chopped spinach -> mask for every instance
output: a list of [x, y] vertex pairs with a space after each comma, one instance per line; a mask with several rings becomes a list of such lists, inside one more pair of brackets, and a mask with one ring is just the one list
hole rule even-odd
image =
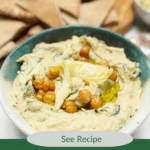
[[25, 85], [26, 87], [28, 85], [29, 81], [27, 81]]
[[35, 76], [33, 76], [32, 78], [33, 82], [35, 80]]
[[69, 96], [70, 96], [78, 92], [78, 89], [76, 89], [72, 91]]
[[120, 105], [116, 104], [114, 106], [114, 110], [112, 116], [115, 115], [119, 114], [120, 110]]
[[69, 58], [71, 58], [71, 55], [70, 54], [66, 54], [66, 57], [64, 57], [64, 61], [65, 60]]
[[25, 112], [31, 110], [28, 108], [25, 110], [23, 111]]
[[53, 52], [59, 48], [51, 47], [50, 48], [46, 49], [52, 51]]
[[43, 120], [39, 120], [38, 122], [43, 122], [47, 119], [41, 119]]
[[34, 101], [28, 101], [27, 104], [29, 104], [33, 102]]
[[49, 108], [50, 111], [53, 111], [53, 108]]
[[38, 109], [32, 110], [30, 111], [35, 112], [36, 112], [41, 110], [39, 107]]
[[99, 95], [100, 97], [103, 93], [101, 90]]
[[57, 53], [54, 57], [53, 55], [53, 59], [55, 62], [55, 58], [60, 56], [64, 53], [59, 52], [61, 53]]
[[36, 60], [38, 63], [42, 61], [43, 59], [44, 58], [39, 58], [41, 57], [37, 58], [37, 60]]
[[94, 112], [97, 113], [98, 113], [98, 110], [95, 109]]
[[23, 93], [23, 97], [24, 99], [31, 94], [31, 88], [32, 87], [28, 86], [25, 93]]
[[138, 66], [138, 64], [135, 64], [135, 66], [134, 70], [132, 70], [128, 69], [127, 64], [124, 64], [122, 65], [123, 69], [128, 76], [132, 79], [135, 79], [140, 73], [141, 72]]
[[62, 55], [64, 53], [58, 53], [53, 57], [57, 57]]
[[29, 75], [31, 73], [34, 68], [33, 68], [26, 74]]
[[105, 112], [106, 112], [106, 109], [101, 109], [98, 111]]

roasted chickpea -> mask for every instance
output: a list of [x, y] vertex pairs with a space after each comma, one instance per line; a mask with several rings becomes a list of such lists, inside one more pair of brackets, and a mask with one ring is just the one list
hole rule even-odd
[[52, 91], [48, 91], [48, 92], [45, 93], [47, 94], [54, 95], [56, 94]]
[[117, 79], [117, 74], [115, 70], [113, 70], [113, 71], [109, 78], [110, 79], [114, 81]]
[[85, 57], [87, 58], [89, 54], [90, 50], [91, 49], [87, 46], [83, 46], [80, 51], [80, 56]]
[[44, 91], [40, 89], [38, 92], [39, 95], [40, 93], [43, 97], [45, 94], [45, 92]]
[[102, 62], [101, 65], [108, 67], [110, 67], [109, 62]]
[[48, 91], [45, 95], [43, 99], [44, 99], [44, 102], [50, 104], [55, 102], [55, 93], [51, 91]]
[[43, 88], [44, 79], [43, 79], [37, 78], [39, 79], [35, 79], [33, 82], [33, 85], [35, 89], [39, 89], [38, 90]]
[[67, 101], [66, 103], [65, 101], [65, 106], [66, 112], [70, 113], [74, 113], [77, 112], [77, 105], [72, 101]]
[[44, 92], [50, 91], [54, 91], [55, 89], [55, 83], [54, 82], [50, 80], [46, 80], [45, 82], [44, 80], [43, 87]]
[[79, 57], [78, 60], [78, 61], [87, 62], [88, 61], [87, 58], [83, 57]]
[[85, 86], [89, 86], [90, 84], [91, 83], [86, 80], [83, 80], [83, 81], [85, 84]]
[[79, 95], [78, 96], [80, 100], [84, 103], [86, 103], [90, 102], [90, 101], [92, 97], [92, 95], [90, 91], [86, 89], [81, 90], [79, 91]]
[[41, 94], [37, 94], [35, 97], [37, 100], [42, 101], [43, 99], [43, 95]]
[[54, 79], [59, 76], [59, 68], [54, 66], [51, 66], [49, 69], [49, 73], [48, 71], [47, 75], [49, 78], [50, 79]]
[[102, 102], [101, 98], [97, 95], [95, 96], [93, 96], [90, 102], [90, 105], [92, 109], [97, 109], [102, 106]]

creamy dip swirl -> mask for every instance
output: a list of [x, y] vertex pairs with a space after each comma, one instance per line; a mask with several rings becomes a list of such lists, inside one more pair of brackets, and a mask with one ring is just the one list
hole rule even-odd
[[[112, 47], [108, 46], [96, 38], [87, 36], [80, 36], [82, 37], [73, 36], [72, 39], [60, 42], [47, 44], [48, 43], [40, 43], [36, 45], [32, 52], [21, 57], [18, 61], [23, 63], [13, 84], [13, 89], [11, 93], [12, 101], [12, 105], [16, 107], [22, 117], [34, 128], [39, 131], [105, 131], [117, 131], [121, 129], [135, 113], [140, 104], [141, 84], [138, 76], [140, 72], [139, 64], [131, 61], [127, 59], [123, 48]], [[34, 88], [32, 83], [35, 78], [43, 78], [44, 80], [48, 80], [47, 73], [50, 66], [62, 66], [64, 70], [60, 72], [60, 76], [52, 80], [54, 81], [56, 87], [55, 92], [56, 96], [55, 105], [51, 105], [38, 100], [35, 97], [37, 91]], [[97, 95], [101, 97], [103, 102], [101, 107], [97, 109], [86, 109], [85, 105], [78, 99], [79, 90], [88, 89], [92, 94], [92, 96]], [[89, 62], [78, 62], [77, 60], [81, 49], [86, 43], [91, 49], [89, 53]], [[64, 101], [74, 101], [80, 110], [74, 113], [67, 113], [64, 109]], [[109, 79], [113, 69], [115, 69], [117, 73], [117, 80], [113, 81]], [[109, 62], [110, 67], [105, 67], [100, 64], [104, 62]], [[86, 86], [82, 79], [86, 79], [91, 85]]]

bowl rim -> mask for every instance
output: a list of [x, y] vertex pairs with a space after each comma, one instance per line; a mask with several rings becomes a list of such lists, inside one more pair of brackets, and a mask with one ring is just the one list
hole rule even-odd
[[150, 10], [146, 8], [141, 4], [140, 0], [134, 0], [134, 1], [144, 12], [149, 13], [150, 13]]
[[[7, 62], [11, 56], [12, 55], [19, 49], [24, 45], [31, 41], [38, 36], [42, 36], [48, 32], [56, 30], [61, 30], [69, 28], [86, 28], [90, 30], [92, 29], [101, 30], [107, 33], [112, 34], [112, 36], [118, 36], [116, 37], [123, 39], [121, 40], [126, 41], [130, 44], [135, 46], [133, 47], [137, 47], [135, 48], [138, 49], [140, 53], [145, 55], [146, 56], [140, 48], [139, 48], [129, 40], [121, 35], [122, 34], [119, 34], [115, 32], [101, 27], [97, 27], [81, 25], [65, 25], [67, 26], [63, 26], [52, 28], [47, 29], [37, 34], [32, 36], [24, 41], [13, 50], [7, 57], [2, 65], [1, 69], [1, 73], [2, 73], [4, 69], [6, 64], [7, 64]], [[9, 112], [7, 106], [6, 107], [3, 101], [4, 101], [1, 97], [0, 101], [2, 105], [2, 107], [7, 115], [20, 130], [27, 135], [30, 135], [36, 132], [32, 132], [32, 133], [28, 131], [24, 124], [20, 122], [16, 122], [16, 120], [10, 115], [7, 113]], [[133, 126], [126, 132], [124, 133], [131, 134], [143, 123], [143, 122], [148, 116], [150, 113], [150, 106], [148, 111], [147, 109], [147, 111], [140, 120], [140, 123]], [[3, 80], [1, 76], [0, 79], [1, 80]], [[1, 87], [1, 83], [0, 81], [0, 85]], [[34, 129], [33, 127], [32, 129]], [[150, 61], [149, 62], [150, 64]]]

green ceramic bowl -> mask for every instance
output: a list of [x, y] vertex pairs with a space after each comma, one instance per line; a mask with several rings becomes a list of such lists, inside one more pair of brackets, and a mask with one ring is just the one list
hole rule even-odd
[[35, 45], [41, 42], [51, 43], [66, 40], [70, 38], [74, 35], [80, 36], [82, 35], [86, 35], [90, 36], [95, 37], [106, 42], [107, 45], [112, 46], [123, 48], [125, 49], [125, 53], [127, 57], [128, 58], [133, 61], [139, 62], [140, 64], [140, 70], [141, 68], [142, 72], [140, 75], [140, 79], [142, 82], [143, 90], [142, 99], [140, 107], [136, 113], [129, 121], [120, 131], [126, 133], [130, 134], [134, 132], [137, 127], [141, 124], [148, 115], [150, 111], [150, 96], [148, 92], [149, 92], [150, 86], [149, 82], [150, 74], [150, 63], [148, 59], [145, 55], [138, 47], [122, 36], [114, 32], [106, 30], [107, 29], [93, 27], [89, 26], [62, 26], [64, 27], [55, 28], [51, 28], [31, 37], [18, 46], [6, 59], [2, 67], [1, 71], [2, 75], [1, 82], [1, 102], [3, 107], [7, 114], [18, 127], [21, 130], [26, 134], [29, 135], [33, 133], [38, 132], [37, 131], [30, 127], [26, 121], [21, 117], [17, 111], [11, 104], [11, 100], [9, 94], [12, 88], [12, 84], [17, 74], [17, 71], [20, 70], [20, 64], [16, 63], [16, 60], [22, 56], [23, 55], [31, 52]]

